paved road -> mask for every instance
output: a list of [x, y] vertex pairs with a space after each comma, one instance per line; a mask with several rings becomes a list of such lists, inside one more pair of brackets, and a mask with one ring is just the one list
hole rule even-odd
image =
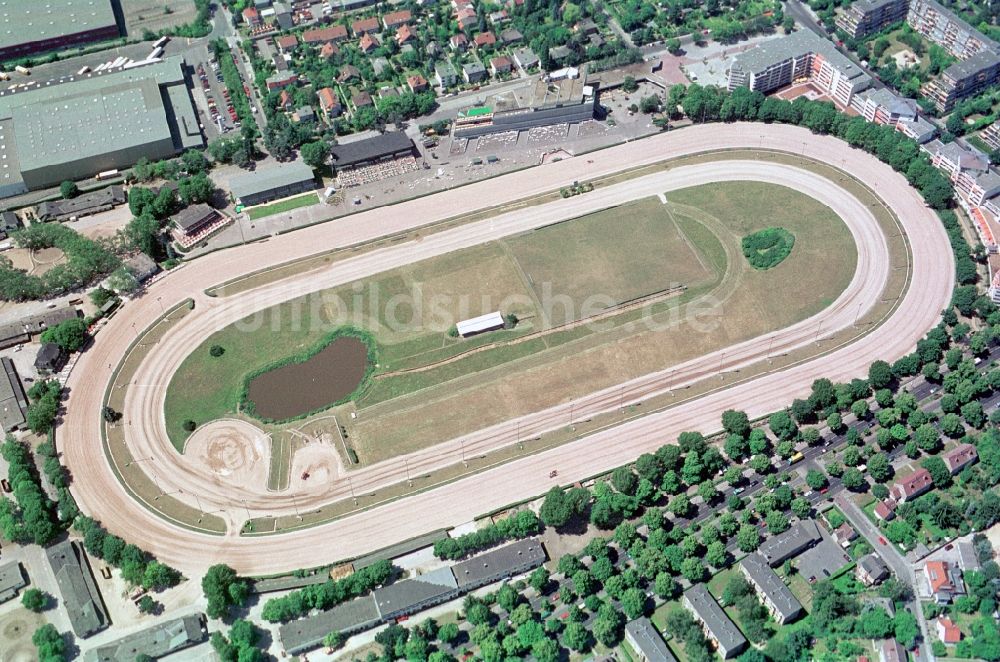
[[855, 528], [890, 567], [895, 577], [904, 582], [912, 589], [913, 598], [906, 603], [906, 607], [916, 618], [919, 624], [923, 641], [919, 647], [919, 652], [915, 657], [916, 662], [931, 661], [935, 659], [930, 649], [931, 638], [918, 600], [913, 570], [911, 566], [892, 544], [887, 544], [878, 529], [858, 506], [849, 498], [841, 496], [834, 501]]
[[[894, 359], [910, 351], [949, 300], [953, 282], [953, 262], [941, 224], [900, 175], [871, 157], [837, 140], [792, 127], [743, 124], [695, 127], [605, 150], [588, 159], [575, 158], [331, 222], [258, 243], [214, 253], [189, 264], [154, 285], [148, 295], [126, 306], [104, 329], [71, 376], [69, 411], [59, 434], [66, 461], [75, 478], [73, 490], [84, 511], [101, 519], [111, 531], [138, 542], [171, 564], [194, 573], [222, 559], [244, 573], [263, 573], [318, 565], [378, 548], [434, 528], [459, 524], [503, 504], [542, 493], [555, 482], [548, 474], [557, 467], [560, 481], [571, 481], [622, 464], [687, 430], [714, 431], [721, 410], [740, 407], [754, 417], [781, 407], [820, 376], [842, 381], [863, 374], [874, 358]], [[730, 386], [684, 404], [531, 457], [319, 527], [265, 538], [209, 537], [172, 526], [132, 500], [116, 480], [99, 445], [101, 398], [110, 370], [134, 336], [133, 327], [144, 328], [160, 314], [160, 301], [165, 307], [239, 273], [313, 253], [318, 245], [328, 249], [395, 232], [469, 209], [470, 200], [483, 207], [504, 204], [513, 190], [523, 197], [628, 167], [709, 149], [763, 145], [791, 152], [806, 150], [820, 159], [848, 169], [864, 181], [878, 181], [883, 199], [897, 212], [913, 247], [912, 284], [893, 317], [869, 335], [824, 356], [775, 373]], [[570, 406], [577, 412], [610, 410], [636, 399], [632, 386], [644, 397], [724, 372], [722, 384], [731, 384], [732, 371], [780, 350], [813, 342], [820, 322], [825, 332], [853, 326], [859, 307], [843, 304], [855, 300], [868, 307], [880, 296], [884, 275], [884, 237], [873, 231], [870, 214], [841, 191], [837, 205], [861, 234], [857, 272], [865, 276], [822, 314], [780, 332], [729, 348], [720, 355], [678, 366], [672, 375], [634, 381], [624, 392], [618, 386], [551, 410], [522, 417], [520, 425], [534, 433], [565, 426]], [[186, 499], [203, 480], [165, 441], [161, 399], [136, 394], [149, 388], [130, 393], [129, 418], [135, 425], [128, 442], [132, 448], [150, 448], [163, 464], [157, 475], [184, 486]], [[328, 286], [323, 274], [285, 280], [280, 287], [203, 306], [207, 299], [199, 294], [197, 311], [171, 332], [180, 335], [187, 325], [208, 329], [309, 289], [301, 280], [312, 279], [312, 290]], [[243, 520], [241, 498], [247, 498], [252, 514], [294, 513], [289, 494], [260, 497], [216, 483], [208, 501], [223, 504], [233, 525]], [[466, 230], [461, 228], [392, 249], [378, 254], [415, 260], [427, 257], [426, 245], [441, 250], [468, 245]], [[457, 440], [408, 458], [413, 473], [459, 460]], [[164, 351], [171, 334], [141, 368], [148, 384], [165, 383], [171, 373], [160, 371], [181, 359]], [[515, 442], [513, 423], [477, 432], [472, 440], [483, 450]], [[344, 481], [336, 481], [322, 496], [297, 495], [299, 508], [350, 496]], [[566, 212], [583, 213], [596, 192], [555, 203], [550, 208], [553, 220]], [[373, 468], [383, 482], [403, 479], [403, 457]], [[823, 199], [835, 194], [799, 171], [796, 186]], [[329, 278], [353, 276], [337, 263]], [[647, 190], [641, 180], [631, 180], [636, 193]], [[764, 175], [791, 171], [760, 167]], [[497, 218], [497, 233], [506, 228]]]

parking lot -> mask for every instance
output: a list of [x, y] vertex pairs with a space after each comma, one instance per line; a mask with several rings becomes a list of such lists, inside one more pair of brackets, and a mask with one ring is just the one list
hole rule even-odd
[[236, 131], [240, 128], [240, 122], [230, 99], [230, 94], [223, 80], [220, 67], [214, 56], [206, 47], [198, 50], [202, 56], [198, 61], [192, 62], [194, 87], [193, 94], [206, 135], [209, 140]]

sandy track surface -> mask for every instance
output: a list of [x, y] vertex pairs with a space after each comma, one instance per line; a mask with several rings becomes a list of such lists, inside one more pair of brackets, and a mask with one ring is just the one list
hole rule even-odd
[[[952, 257], [942, 225], [900, 175], [870, 156], [839, 141], [792, 127], [744, 124], [695, 127], [517, 173], [391, 207], [374, 210], [255, 244], [205, 256], [154, 285], [147, 296], [128, 305], [103, 331], [75, 368], [69, 385], [94, 385], [73, 389], [60, 443], [75, 478], [73, 490], [84, 511], [102, 520], [109, 529], [142, 545], [182, 570], [195, 572], [223, 559], [244, 573], [264, 573], [317, 565], [360, 554], [435, 528], [457, 524], [505, 503], [544, 492], [548, 487], [622, 464], [688, 430], [712, 431], [725, 408], [741, 408], [753, 416], [773, 411], [803, 393], [819, 375], [841, 380], [864, 374], [872, 359], [902, 357], [935, 322], [949, 299], [953, 281]], [[847, 328], [880, 298], [889, 271], [885, 238], [868, 210], [831, 181], [795, 167], [764, 162], [728, 162], [679, 167], [550, 204], [525, 209], [335, 263], [331, 267], [224, 300], [201, 295], [201, 289], [260, 267], [403, 230], [477, 207], [487, 207], [634, 166], [701, 151], [761, 145], [790, 152], [803, 151], [872, 183], [903, 224], [913, 251], [912, 284], [890, 320], [852, 345], [777, 373], [766, 375], [537, 455], [322, 526], [265, 538], [213, 537], [172, 526], [130, 499], [116, 480], [99, 446], [100, 402], [110, 369], [132, 339], [132, 324], [145, 327], [159, 315], [158, 298], [165, 307], [194, 295], [197, 310], [171, 329], [141, 368], [126, 400], [127, 442], [134, 457], [151, 457], [164, 490], [183, 489], [183, 501], [197, 494], [205, 510], [232, 509], [231, 523], [246, 504], [252, 515], [292, 513], [294, 508], [308, 509], [350, 494], [343, 481], [332, 481], [319, 491], [313, 481], [292, 484], [288, 493], [273, 495], [261, 484], [223, 485], [207, 466], [180, 459], [167, 440], [163, 424], [163, 399], [170, 376], [190, 349], [209, 333], [248, 314], [287, 299], [404, 264], [650, 194], [720, 180], [747, 179], [790, 185], [831, 206], [846, 222], [858, 243], [858, 270], [845, 292], [822, 313], [785, 329], [610, 389], [412, 454], [405, 459], [414, 474], [457, 461], [463, 441], [469, 454], [516, 442], [516, 425], [522, 437], [565, 426], [569, 415], [604, 411], [712, 376], [812, 342], [821, 329], [825, 335]], [[404, 459], [398, 458], [351, 473], [354, 489], [361, 491], [405, 479]]]
[[190, 467], [207, 471], [223, 489], [241, 489], [243, 485], [266, 483], [270, 456], [270, 442], [265, 433], [259, 428], [247, 422], [234, 419], [226, 419], [208, 423], [197, 429], [186, 441], [183, 462]]

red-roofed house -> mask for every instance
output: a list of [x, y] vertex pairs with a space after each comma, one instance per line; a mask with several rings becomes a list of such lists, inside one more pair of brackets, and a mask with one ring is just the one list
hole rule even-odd
[[953, 644], [958, 643], [961, 639], [961, 632], [958, 626], [947, 617], [941, 616], [936, 621], [937, 637], [945, 644]]
[[956, 474], [965, 467], [977, 461], [978, 455], [976, 447], [969, 443], [965, 443], [957, 446], [949, 451], [942, 453], [942, 459], [952, 475]]
[[292, 109], [293, 104], [292, 97], [286, 89], [282, 89], [279, 100], [279, 107], [283, 110], [287, 111]]
[[495, 46], [497, 40], [493, 32], [489, 31], [476, 34], [474, 38], [474, 45], [476, 48], [487, 47], [491, 47]]
[[956, 595], [963, 595], [965, 591], [960, 569], [955, 565], [942, 561], [928, 561], [924, 567], [924, 574], [934, 598], [938, 604], [948, 604]]
[[348, 38], [348, 32], [346, 27], [340, 24], [325, 28], [308, 30], [303, 33], [303, 41], [307, 44], [319, 44], [327, 42], [340, 43]]
[[845, 548], [849, 546], [851, 541], [852, 541], [858, 537], [857, 532], [852, 528], [850, 524], [845, 522], [834, 531], [834, 537], [841, 546]]
[[342, 106], [338, 97], [332, 88], [321, 88], [317, 93], [321, 111], [328, 121], [339, 116], [343, 110]]
[[382, 20], [383, 24], [386, 29], [395, 29], [410, 22], [412, 18], [410, 10], [402, 10], [400, 11], [392, 12], [384, 15]]
[[261, 21], [259, 12], [256, 8], [251, 6], [243, 10], [242, 15], [245, 22], [252, 27], [257, 27], [261, 25]]
[[465, 34], [459, 33], [460, 34], [453, 35], [450, 39], [450, 44], [452, 49], [456, 51], [462, 51], [466, 50], [468, 44], [468, 40]]
[[424, 91], [428, 89], [428, 82], [421, 74], [418, 74], [407, 77], [407, 84], [412, 93], [416, 93]]
[[359, 48], [363, 53], [367, 54], [378, 48], [379, 44], [370, 33], [364, 33], [359, 42]]
[[874, 514], [880, 519], [884, 521], [891, 521], [895, 516], [894, 509], [895, 511], [895, 503], [887, 500], [878, 503], [874, 509]]
[[401, 46], [405, 44], [410, 43], [416, 40], [416, 37], [409, 26], [404, 24], [399, 28], [397, 29], [395, 38], [397, 43]]
[[279, 50], [283, 53], [289, 53], [294, 51], [298, 45], [298, 39], [293, 35], [284, 35], [276, 38], [275, 42]]
[[458, 9], [456, 13], [456, 20], [460, 30], [466, 30], [478, 25], [478, 16], [475, 10], [470, 6], [466, 5]]
[[499, 56], [491, 59], [490, 62], [490, 68], [492, 75], [496, 76], [502, 74], [508, 73], [512, 70], [513, 64], [509, 57], [505, 56]]
[[326, 42], [321, 48], [319, 52], [320, 57], [324, 59], [330, 59], [335, 55], [339, 53], [339, 48], [334, 44], [330, 42]]
[[355, 36], [359, 36], [363, 34], [379, 32], [380, 26], [378, 19], [373, 17], [374, 18], [360, 19], [352, 23], [352, 30]]
[[904, 502], [922, 494], [933, 488], [933, 481], [929, 472], [925, 468], [920, 468], [909, 476], [895, 483], [890, 492], [897, 502]]

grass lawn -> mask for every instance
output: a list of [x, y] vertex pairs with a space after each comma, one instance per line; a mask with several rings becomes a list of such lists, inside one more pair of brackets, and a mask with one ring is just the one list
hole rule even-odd
[[298, 208], [314, 205], [319, 203], [319, 198], [316, 193], [312, 192], [298, 196], [284, 199], [270, 204], [252, 207], [245, 210], [251, 220], [255, 220], [276, 214], [292, 210]]
[[689, 662], [684, 650], [683, 643], [673, 638], [671, 634], [667, 632], [665, 624], [667, 616], [674, 611], [684, 609], [679, 600], [675, 600], [665, 603], [656, 609], [650, 618], [651, 621], [664, 638], [669, 648], [679, 662]]
[[807, 579], [797, 572], [794, 572], [790, 578], [786, 578], [786, 583], [791, 591], [803, 606], [807, 612], [812, 612], [812, 607], [813, 593], [812, 588]]
[[[168, 433], [179, 450], [187, 436], [179, 425], [187, 418], [200, 424], [234, 413], [244, 374], [306, 348], [344, 321], [372, 332], [378, 343], [378, 365], [369, 388], [353, 402], [332, 413], [360, 410], [365, 414], [346, 424], [362, 463], [375, 462], [624, 381], [795, 322], [820, 311], [844, 289], [853, 275], [858, 254], [845, 225], [826, 207], [803, 194], [781, 186], [749, 182], [727, 182], [671, 192], [667, 206], [652, 198], [383, 273], [365, 282], [360, 294], [350, 285], [275, 306], [240, 328], [230, 326], [209, 337], [182, 363], [168, 390], [165, 408]], [[784, 227], [797, 237], [792, 253], [775, 268], [759, 273], [746, 265], [738, 244], [741, 236], [772, 225]], [[624, 310], [601, 320], [602, 326], [586, 324], [539, 333], [546, 323], [577, 319], [589, 298], [593, 316], [604, 306], [657, 292], [676, 282], [688, 286], [682, 295], [656, 302], [647, 310]], [[456, 321], [499, 309], [518, 315], [518, 327], [462, 340], [448, 337], [445, 330]], [[698, 333], [682, 307], [716, 293], [714, 330]], [[208, 348], [217, 343], [227, 350], [221, 358], [209, 357]], [[273, 207], [316, 196], [311, 194], [276, 203]], [[411, 295], [424, 304], [421, 318]], [[656, 327], [636, 323], [645, 319], [657, 322]], [[404, 301], [391, 310], [386, 301]]]

